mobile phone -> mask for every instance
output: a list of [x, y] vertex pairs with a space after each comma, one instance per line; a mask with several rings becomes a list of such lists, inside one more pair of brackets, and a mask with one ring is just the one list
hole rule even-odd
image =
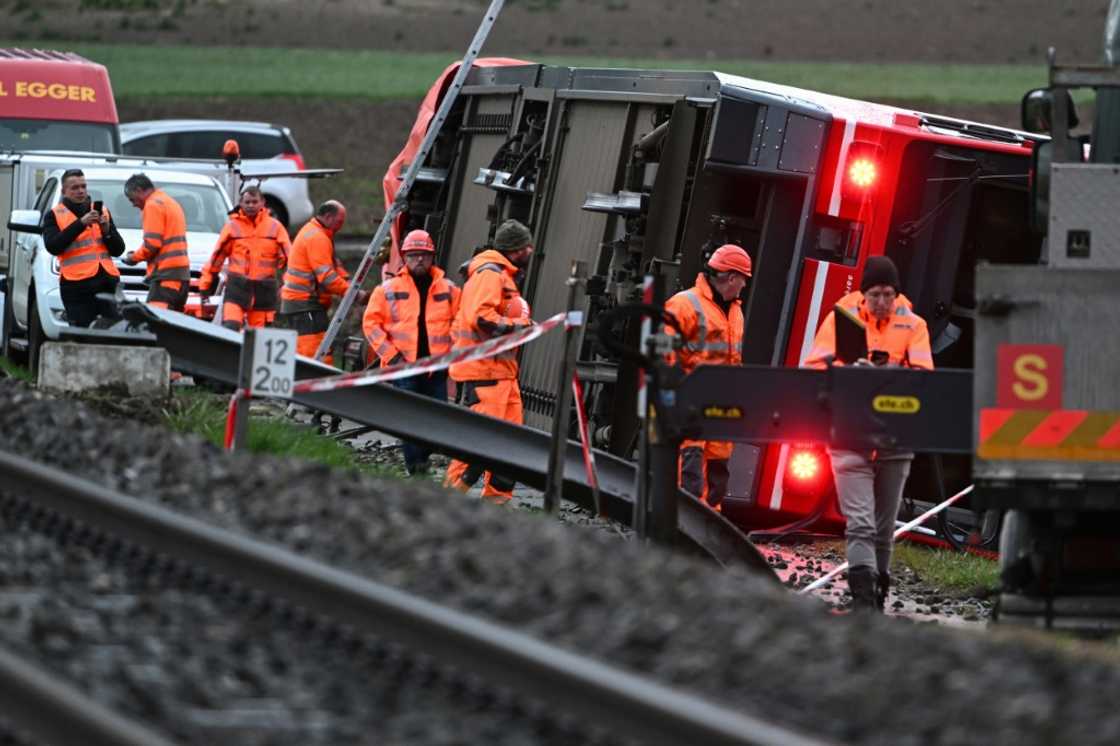
[[98, 200], [92, 202], [92, 208], [94, 211], [101, 212], [103, 208], [103, 201]]

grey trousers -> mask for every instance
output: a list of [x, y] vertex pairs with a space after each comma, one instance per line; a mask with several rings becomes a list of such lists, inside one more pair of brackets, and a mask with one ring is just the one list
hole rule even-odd
[[878, 452], [873, 459], [871, 453], [839, 450], [830, 450], [834, 479], [838, 494], [841, 511], [846, 519], [847, 560], [852, 567], [865, 566], [882, 573], [889, 572], [893, 546], [893, 535], [904, 486], [910, 470], [913, 453], [900, 451]]

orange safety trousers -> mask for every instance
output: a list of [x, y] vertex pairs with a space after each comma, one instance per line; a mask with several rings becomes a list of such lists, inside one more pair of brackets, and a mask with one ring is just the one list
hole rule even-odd
[[[519, 425], [523, 424], [523, 411], [520, 391], [517, 379], [501, 379], [503, 380], [465, 381], [465, 402], [471, 410], [477, 413], [508, 421]], [[497, 480], [498, 485], [493, 484], [495, 476], [487, 470], [481, 496], [488, 501], [497, 504], [504, 504], [512, 498], [512, 486], [506, 488], [499, 476]], [[473, 485], [464, 479], [470, 466], [467, 462], [455, 460], [449, 465], [443, 485], [465, 492]]]
[[[298, 335], [297, 340], [297, 354], [307, 357], [313, 358], [326, 333], [326, 331]], [[321, 361], [328, 365], [333, 365], [333, 356], [329, 351]]]
[[246, 311], [240, 304], [224, 301], [222, 308], [222, 317], [223, 325], [235, 325], [235, 330], [247, 326], [253, 328], [260, 328], [271, 325], [276, 315], [276, 310], [263, 310], [251, 309]]
[[729, 475], [728, 466], [734, 443], [721, 441], [685, 440], [680, 446], [678, 464], [678, 483], [682, 489], [694, 495], [717, 510], [721, 509], [722, 500], [726, 496]]

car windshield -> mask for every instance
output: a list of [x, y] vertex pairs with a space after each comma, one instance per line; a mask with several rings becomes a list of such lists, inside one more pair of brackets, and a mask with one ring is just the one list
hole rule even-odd
[[[160, 185], [156, 183], [158, 187], [179, 203], [183, 209], [189, 231], [219, 232], [227, 219], [226, 205], [220, 188], [215, 185], [175, 184]], [[87, 179], [90, 199], [94, 201], [100, 200], [106, 203], [118, 229], [141, 229], [141, 212], [129, 203], [123, 192], [123, 181], [112, 181]]]
[[114, 125], [80, 122], [35, 120], [21, 119], [0, 119], [0, 149], [27, 150], [66, 150], [111, 153], [117, 152]]

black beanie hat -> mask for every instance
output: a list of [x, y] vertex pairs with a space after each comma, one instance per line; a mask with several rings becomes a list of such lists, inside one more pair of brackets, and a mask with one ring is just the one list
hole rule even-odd
[[874, 256], [868, 258], [865, 264], [859, 290], [865, 293], [869, 288], [879, 285], [887, 285], [893, 287], [896, 292], [901, 292], [898, 270], [893, 261], [885, 256]]
[[495, 249], [503, 253], [510, 253], [518, 251], [532, 243], [532, 235], [529, 229], [520, 222], [514, 219], [508, 219], [499, 226], [496, 232], [493, 244]]

